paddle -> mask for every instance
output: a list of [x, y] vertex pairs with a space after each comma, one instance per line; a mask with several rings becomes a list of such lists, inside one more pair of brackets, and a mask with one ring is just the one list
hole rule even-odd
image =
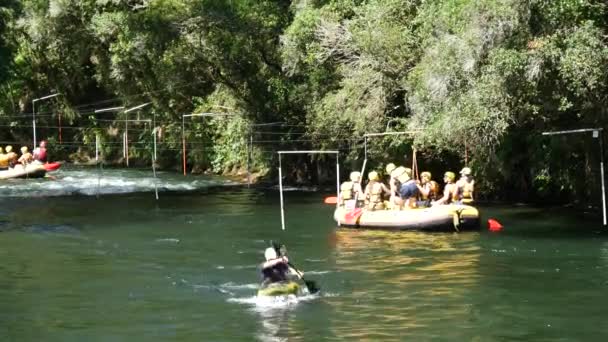
[[[303, 272], [297, 269], [297, 267], [290, 262], [287, 262], [288, 266], [292, 268], [296, 273], [299, 278], [304, 282], [310, 294], [318, 293], [320, 289], [315, 281], [307, 280], [304, 277]], [[286, 255], [286, 249], [284, 245], [280, 245], [274, 242], [271, 242], [272, 246], [275, 250], [278, 256], [282, 256]]]
[[337, 196], [335, 196], [325, 197], [324, 202], [326, 204], [337, 204], [338, 199]]

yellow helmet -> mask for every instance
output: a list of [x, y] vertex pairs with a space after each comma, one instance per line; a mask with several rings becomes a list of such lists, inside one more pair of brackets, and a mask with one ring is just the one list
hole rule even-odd
[[378, 173], [376, 171], [372, 171], [368, 173], [368, 179], [371, 181], [378, 181], [379, 179]]
[[28, 147], [24, 146], [23, 145], [20, 149], [22, 153], [27, 153], [28, 151]]
[[460, 172], [461, 176], [462, 175], [468, 176], [472, 174], [472, 170], [468, 167], [464, 167]]
[[385, 169], [386, 173], [390, 175], [396, 168], [395, 164], [393, 163], [389, 163], [389, 164], [385, 166], [387, 167]]
[[449, 171], [447, 172], [445, 172], [444, 177], [445, 178], [447, 177], [449, 180], [454, 181], [455, 179], [455, 174], [453, 172]]
[[7, 145], [5, 149], [6, 153], [8, 153], [12, 152], [12, 148], [13, 149], [11, 145]]
[[356, 182], [360, 180], [361, 174], [361, 173], [357, 171], [354, 171], [350, 173], [350, 179], [351, 181]]
[[426, 171], [425, 171], [423, 172], [422, 172], [420, 176], [422, 177], [420, 178], [425, 178], [425, 177], [429, 179], [430, 181], [432, 178], [432, 176], [430, 172]]

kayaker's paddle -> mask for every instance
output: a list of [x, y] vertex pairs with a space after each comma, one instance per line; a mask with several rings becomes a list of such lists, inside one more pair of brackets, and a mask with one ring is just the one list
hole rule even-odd
[[[318, 293], [320, 289], [315, 281], [307, 280], [304, 277], [303, 272], [299, 271], [291, 262], [287, 262], [288, 266], [295, 271], [297, 275], [305, 284], [310, 294]], [[286, 249], [284, 245], [280, 245], [274, 242], [271, 242], [272, 246], [275, 250], [278, 256], [282, 256], [286, 255]]]

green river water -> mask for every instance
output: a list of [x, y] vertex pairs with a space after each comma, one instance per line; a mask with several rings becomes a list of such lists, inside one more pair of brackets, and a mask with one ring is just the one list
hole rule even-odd
[[[331, 217], [333, 207], [322, 204], [325, 193], [309, 191], [288, 191], [285, 195], [286, 231], [281, 231], [278, 191], [271, 189], [249, 189], [222, 180], [161, 175], [160, 199], [156, 202], [150, 180], [141, 180], [140, 173], [107, 172], [101, 186], [92, 171], [61, 173], [58, 180], [14, 181], [0, 185], [0, 341], [603, 341], [607, 340], [608, 236], [595, 219], [582, 219], [560, 211], [517, 206], [480, 207], [484, 221], [493, 216], [505, 225], [504, 231], [494, 234], [484, 229], [471, 233], [437, 233], [360, 231], [337, 228]], [[255, 297], [259, 277], [257, 269], [270, 239], [286, 243], [291, 260], [323, 288], [319, 294], [281, 300], [259, 299]]]

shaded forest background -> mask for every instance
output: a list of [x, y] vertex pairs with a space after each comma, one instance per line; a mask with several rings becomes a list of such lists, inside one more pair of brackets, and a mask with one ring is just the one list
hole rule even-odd
[[[362, 166], [364, 133], [408, 130], [416, 133], [369, 139], [367, 170], [384, 168], [385, 163], [410, 164], [412, 148], [417, 148], [419, 168], [432, 170], [437, 180], [445, 170], [458, 171], [465, 163], [472, 167], [484, 197], [512, 200], [595, 203], [600, 199], [600, 142], [590, 134], [546, 137], [544, 131], [604, 127], [608, 119], [608, 4], [602, 0], [215, 0], [0, 0], [0, 145], [32, 145], [32, 100], [58, 92], [62, 95], [35, 103], [37, 135], [51, 142], [54, 159], [88, 159], [95, 153], [95, 136], [100, 136], [105, 161], [121, 161], [124, 120], [155, 119], [154, 124], [129, 122], [130, 157], [133, 163], [150, 164], [153, 127], [159, 143], [158, 165], [167, 169], [182, 170], [182, 123], [187, 143], [187, 170], [229, 173], [245, 169], [250, 151], [252, 169], [273, 177], [278, 150], [309, 149], [339, 149], [343, 173]], [[306, 156], [286, 161], [294, 182], [330, 178], [336, 160], [329, 156]], [[151, 105], [134, 112], [94, 112], [99, 109], [116, 106], [133, 107], [150, 101]], [[203, 113], [231, 115], [181, 118], [183, 114]]]

